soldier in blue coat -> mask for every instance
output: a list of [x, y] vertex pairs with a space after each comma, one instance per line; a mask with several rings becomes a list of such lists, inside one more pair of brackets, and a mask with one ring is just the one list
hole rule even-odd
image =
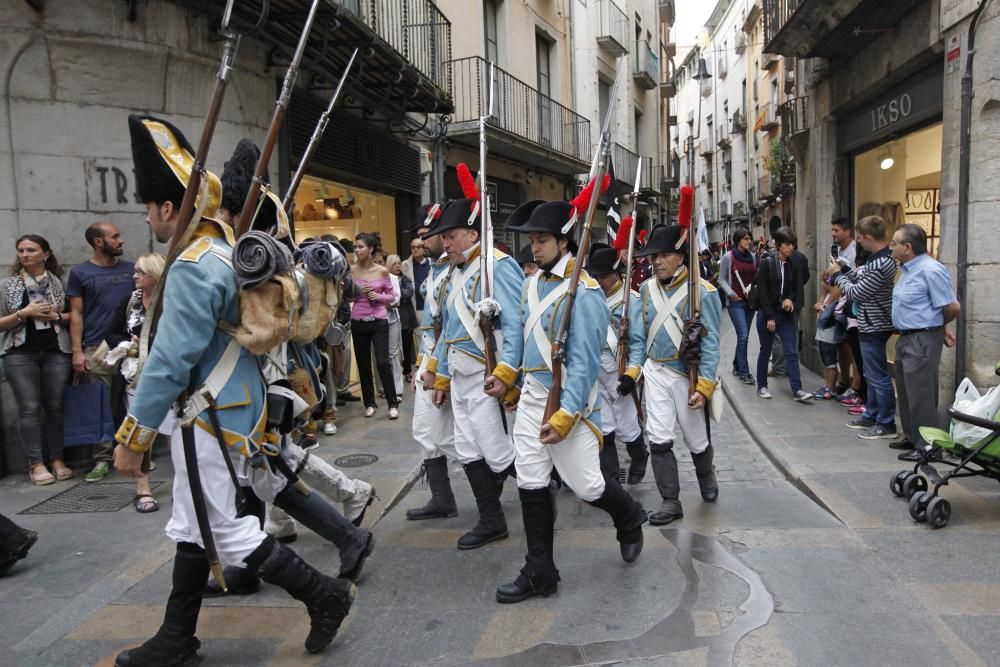
[[[178, 398], [212, 396], [221, 430], [220, 436], [235, 464], [242, 465], [267, 442], [264, 385], [255, 356], [235, 343], [228, 331], [240, 322], [239, 293], [231, 261], [234, 238], [231, 227], [210, 218], [218, 208], [221, 189], [218, 178], [206, 173], [207, 186], [196, 205], [204, 217], [191, 221], [195, 231], [168, 271], [162, 297], [163, 307], [156, 336], [142, 370], [128, 416], [116, 434], [115, 465], [121, 473], [137, 477], [144, 453], [150, 449], [158, 431], [170, 434], [174, 477], [172, 515], [165, 532], [178, 544], [173, 573], [173, 586], [159, 631], [141, 646], [118, 655], [115, 663], [121, 667], [192, 665], [199, 661], [195, 630], [209, 568], [192, 494], [201, 493], [221, 564], [253, 568], [264, 581], [278, 585], [306, 604], [312, 624], [304, 646], [313, 653], [328, 645], [351, 607], [355, 589], [348, 580], [327, 577], [309, 565], [294, 552], [265, 534], [255, 516], [236, 518], [236, 491], [205, 402], [185, 401], [186, 410], [177, 415]], [[138, 195], [147, 205], [147, 221], [158, 241], [167, 243], [175, 235], [181, 201], [194, 164], [193, 149], [178, 129], [166, 121], [146, 116], [129, 116]], [[200, 483], [194, 488], [183, 452], [182, 425], [192, 428]]]
[[525, 282], [519, 309], [524, 353], [520, 365], [522, 386], [514, 429], [515, 464], [528, 551], [522, 571], [513, 582], [498, 587], [495, 598], [502, 603], [516, 603], [536, 595], [548, 596], [556, 591], [560, 577], [553, 558], [555, 503], [550, 487], [553, 468], [580, 499], [610, 514], [615, 524], [622, 558], [629, 563], [637, 559], [643, 547], [642, 524], [647, 520], [641, 505], [627, 494], [615, 479], [606, 479], [601, 473], [598, 450], [601, 434], [601, 409], [597, 381], [611, 315], [599, 284], [582, 271], [571, 315], [559, 409], [544, 421], [546, 403], [552, 387], [552, 345], [568, 302], [567, 295], [575, 261], [576, 243], [563, 231], [574, 214], [571, 204], [557, 200], [535, 206], [526, 222], [515, 229], [530, 236], [533, 257], [541, 270]]
[[441, 235], [445, 252], [453, 266], [441, 315], [442, 332], [429, 359], [422, 377], [424, 388], [433, 387], [435, 405], [450, 402], [454, 415], [455, 452], [463, 466], [476, 499], [479, 515], [478, 523], [458, 540], [458, 549], [469, 550], [509, 536], [500, 498], [503, 479], [513, 474], [514, 449], [510, 436], [505, 430], [499, 402], [484, 391], [486, 386], [508, 391], [515, 383], [521, 355], [519, 300], [524, 276], [514, 259], [499, 250], [492, 249], [493, 300], [499, 307], [495, 331], [497, 366], [486, 376], [484, 348], [487, 342], [479, 326], [477, 308], [483, 300], [479, 238], [481, 214], [478, 200], [468, 198], [451, 201], [445, 208], [439, 221], [424, 237]]
[[[627, 480], [630, 485], [639, 484], [645, 475], [648, 459], [648, 452], [644, 441], [634, 393], [644, 359], [644, 353], [637, 337], [629, 330], [624, 374], [619, 376], [619, 338], [623, 316], [625, 287], [621, 272], [625, 269], [617, 250], [602, 243], [595, 243], [591, 249], [586, 271], [598, 282], [604, 292], [611, 316], [604, 347], [601, 353], [601, 372], [598, 380], [602, 402], [602, 422], [603, 444], [601, 451], [601, 463], [603, 474], [617, 477], [619, 473], [619, 459], [617, 451], [616, 438], [623, 440], [630, 458]], [[638, 323], [641, 319], [641, 301], [637, 292], [631, 291], [629, 301], [629, 323]]]
[[665, 525], [683, 516], [677, 463], [673, 448], [678, 428], [692, 456], [703, 501], [712, 502], [717, 498], [718, 490], [713, 462], [714, 452], [710, 437], [708, 402], [717, 391], [721, 308], [715, 286], [700, 278], [701, 302], [701, 324], [706, 334], [701, 340], [701, 351], [695, 388], [691, 390], [687, 364], [679, 352], [684, 333], [688, 294], [687, 241], [681, 227], [660, 225], [653, 229], [645, 247], [638, 255], [650, 257], [654, 275], [641, 285], [642, 319], [631, 325], [646, 357], [642, 372], [645, 379], [646, 430], [650, 443], [652, 470], [663, 502], [659, 510], [650, 514], [650, 525]]

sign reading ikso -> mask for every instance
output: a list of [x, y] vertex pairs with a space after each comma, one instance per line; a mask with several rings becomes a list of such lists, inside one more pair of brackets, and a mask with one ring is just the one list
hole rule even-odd
[[917, 74], [846, 115], [837, 122], [838, 152], [846, 153], [869, 147], [891, 136], [907, 132], [940, 116], [943, 110], [943, 72], [940, 66], [936, 65]]

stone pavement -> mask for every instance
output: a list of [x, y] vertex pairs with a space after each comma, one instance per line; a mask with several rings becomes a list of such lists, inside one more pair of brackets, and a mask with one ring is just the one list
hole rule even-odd
[[[309, 622], [302, 606], [268, 585], [257, 596], [208, 601], [198, 626], [206, 665], [686, 665], [990, 665], [1000, 663], [1000, 579], [997, 575], [997, 484], [963, 481], [946, 490], [955, 510], [952, 525], [938, 532], [912, 522], [902, 501], [891, 496], [887, 478], [898, 466], [887, 447], [858, 440], [842, 426], [844, 411], [833, 405], [800, 406], [774, 381], [772, 401], [759, 401], [744, 385], [726, 384], [732, 400], [721, 424], [712, 426], [722, 491], [716, 504], [701, 503], [689, 456], [679, 442], [685, 519], [662, 530], [647, 527], [645, 553], [635, 565], [623, 564], [607, 516], [561, 491], [555, 555], [563, 579], [557, 595], [508, 606], [493, 601], [494, 588], [515, 576], [526, 551], [516, 491], [508, 482], [503, 496], [511, 537], [474, 552], [458, 552], [454, 542], [475, 520], [474, 502], [460, 467], [451, 468], [460, 512], [456, 519], [407, 523], [402, 510], [424, 502], [428, 494], [421, 481], [411, 485], [420, 457], [409, 436], [409, 400], [399, 421], [363, 418], [357, 402], [343, 409], [339, 435], [327, 439], [317, 452], [329, 461], [348, 454], [377, 454], [379, 461], [351, 473], [375, 482], [383, 503], [366, 521], [374, 523], [379, 543], [360, 583], [356, 607], [333, 645], [319, 656], [305, 655], [301, 645]], [[168, 591], [173, 548], [161, 532], [169, 511], [169, 485], [160, 487], [161, 513], [141, 517], [128, 506], [118, 512], [14, 516], [73, 484], [33, 489], [24, 480], [9, 478], [0, 483], [0, 511], [41, 533], [38, 545], [0, 583], [3, 665], [111, 665], [115, 652], [141, 641], [157, 628]], [[293, 547], [326, 572], [337, 571], [336, 556], [318, 537], [303, 529]], [[632, 490], [648, 509], [659, 503], [650, 475]], [[153, 480], [169, 481], [169, 459], [161, 457]], [[727, 363], [734, 342], [727, 332], [723, 365]]]

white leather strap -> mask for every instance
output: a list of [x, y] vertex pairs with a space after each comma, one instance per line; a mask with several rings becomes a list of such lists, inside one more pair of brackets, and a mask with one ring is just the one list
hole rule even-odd
[[449, 307], [453, 308], [470, 338], [481, 352], [485, 350], [485, 340], [476, 320], [472, 307], [472, 303], [465, 291], [465, 285], [476, 273], [479, 269], [478, 263], [473, 261], [462, 272], [453, 272], [451, 288], [447, 300]]
[[203, 412], [213, 404], [232, 376], [240, 357], [241, 347], [235, 338], [231, 338], [221, 357], [203, 384], [194, 391], [186, 404], [185, 411], [181, 422], [186, 425], [191, 423]]
[[679, 350], [682, 338], [682, 321], [676, 311], [677, 306], [687, 297], [687, 284], [682, 285], [668, 300], [657, 282], [653, 281], [650, 285], [649, 290], [650, 299], [656, 309], [656, 314], [647, 335], [646, 348], [647, 353], [651, 350], [657, 334], [661, 328], [665, 330], [677, 350]]
[[612, 314], [612, 317], [608, 324], [606, 336], [606, 342], [612, 356], [617, 359], [618, 353], [618, 345], [619, 339], [618, 332], [614, 326], [613, 314], [615, 309], [622, 305], [624, 301], [624, 288], [612, 296], [607, 300], [607, 304]]

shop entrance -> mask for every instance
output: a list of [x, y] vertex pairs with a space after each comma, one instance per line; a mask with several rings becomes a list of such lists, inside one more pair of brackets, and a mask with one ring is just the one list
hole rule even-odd
[[312, 176], [305, 176], [296, 193], [294, 217], [295, 239], [297, 244], [307, 238], [330, 234], [339, 239], [347, 238], [352, 241], [359, 232], [377, 232], [380, 236], [387, 255], [397, 253], [396, 201], [393, 196], [375, 192]]

